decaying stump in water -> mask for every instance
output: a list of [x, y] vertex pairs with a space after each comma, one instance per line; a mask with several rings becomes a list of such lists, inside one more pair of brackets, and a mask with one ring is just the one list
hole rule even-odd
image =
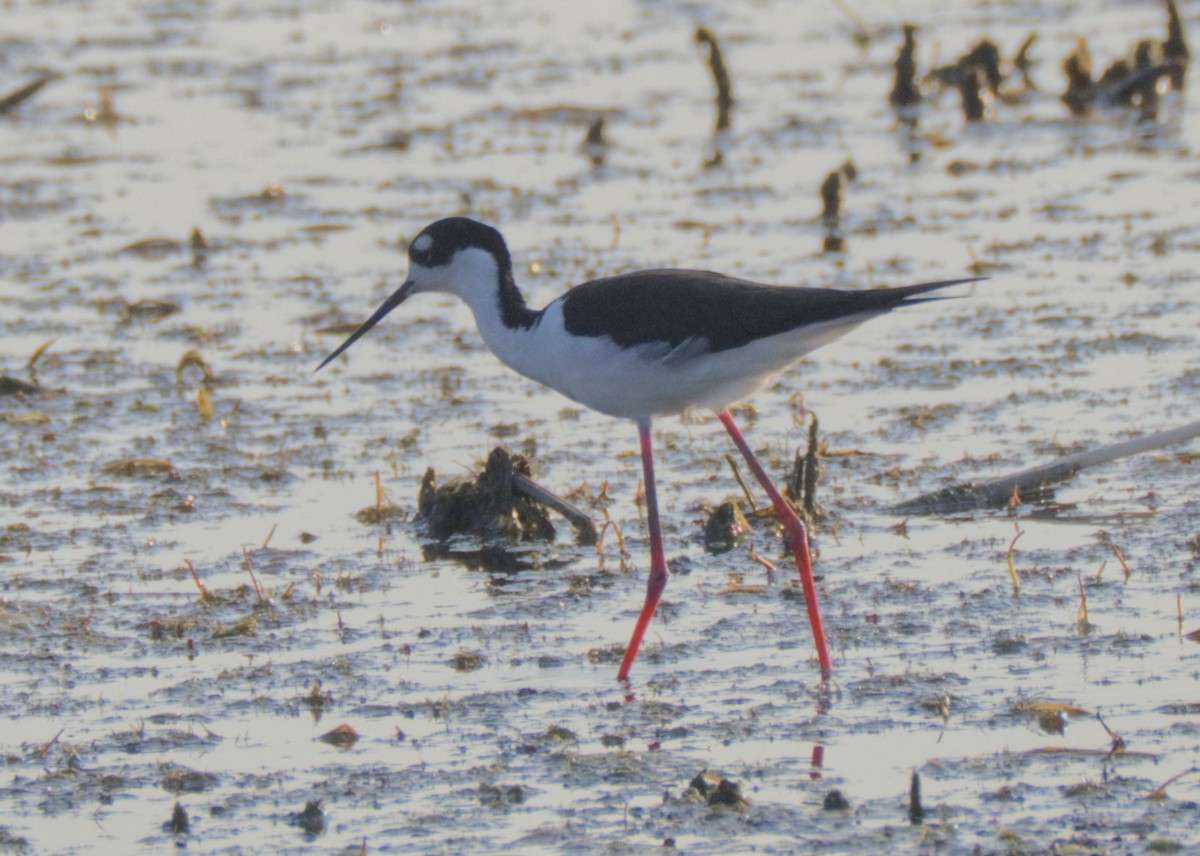
[[726, 500], [710, 512], [706, 520], [703, 535], [705, 548], [709, 553], [718, 554], [727, 552], [742, 542], [752, 532], [749, 523], [735, 500]]
[[549, 541], [556, 534], [546, 507], [554, 509], [568, 518], [576, 528], [579, 543], [595, 543], [596, 530], [587, 516], [533, 482], [529, 462], [522, 455], [515, 455], [498, 446], [490, 454], [483, 470], [474, 480], [452, 482], [437, 487], [435, 471], [429, 467], [422, 480], [418, 496], [417, 520], [423, 523], [429, 536], [438, 540], [445, 540], [456, 534], [470, 534], [486, 539], [500, 538], [512, 541]]

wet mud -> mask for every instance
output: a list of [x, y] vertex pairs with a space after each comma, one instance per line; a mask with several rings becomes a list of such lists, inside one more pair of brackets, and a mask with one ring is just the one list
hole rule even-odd
[[[1194, 71], [1181, 73], [1179, 40], [1200, 30], [1191, 4], [1170, 24], [1166, 4], [908, 5], [902, 10], [834, 4], [346, 4], [18, 4], [6, 9], [0, 48], [0, 727], [0, 852], [286, 852], [1095, 853], [1196, 852], [1199, 614], [1196, 448], [1181, 445], [1091, 468], [1056, 488], [1052, 518], [1033, 505], [899, 518], [889, 509], [907, 499], [1195, 420], [1200, 176]], [[892, 314], [813, 354], [734, 412], [774, 477], [788, 480], [819, 416], [820, 452], [813, 544], [835, 675], [823, 686], [798, 585], [763, 497], [739, 491], [721, 427], [704, 412], [655, 424], [660, 501], [672, 579], [627, 687], [613, 679], [643, 592], [648, 561], [636, 432], [513, 376], [486, 352], [464, 307], [436, 297], [414, 298], [352, 352], [314, 376], [316, 364], [401, 281], [404, 241], [434, 218], [465, 213], [501, 227], [533, 305], [588, 277], [653, 266], [700, 267], [770, 282], [857, 287], [986, 275], [955, 298]], [[498, 546], [490, 533], [430, 533], [417, 515], [422, 474], [468, 482], [497, 445], [527, 459], [537, 480], [595, 521], [596, 544], [564, 527]], [[1125, 57], [1129, 99], [1095, 89], [1103, 69]], [[707, 512], [729, 499], [742, 509], [714, 539], [706, 545]], [[998, 51], [999, 83], [969, 55], [986, 42]]]

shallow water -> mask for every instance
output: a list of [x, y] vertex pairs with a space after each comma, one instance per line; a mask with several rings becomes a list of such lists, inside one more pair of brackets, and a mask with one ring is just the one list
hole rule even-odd
[[[0, 373], [40, 384], [41, 394], [0, 398], [0, 505], [1, 843], [17, 851], [92, 853], [161, 849], [177, 839], [196, 852], [397, 852], [658, 850], [667, 838], [687, 852], [1038, 852], [1055, 845], [1102, 853], [1197, 847], [1195, 775], [1147, 795], [1196, 763], [1197, 647], [1182, 635], [1196, 628], [1195, 459], [1177, 448], [1089, 470], [1059, 490], [1060, 520], [988, 515], [896, 520], [886, 506], [955, 481], [991, 478], [1062, 454], [1194, 420], [1198, 256], [1196, 90], [1166, 98], [1153, 124], [1119, 111], [1075, 121], [1059, 103], [1061, 60], [1084, 34], [1099, 66], [1165, 26], [1153, 3], [907, 4], [925, 69], [990, 35], [1008, 56], [1035, 29], [1038, 90], [967, 127], [952, 92], [926, 104], [910, 137], [887, 105], [901, 9], [862, 9], [866, 46], [836, 4], [562, 4], [471, 4], [44, 4], [6, 8], [0, 67], [5, 93], [49, 70], [62, 76], [0, 122]], [[859, 287], [986, 273], [963, 297], [886, 317], [804, 361], [737, 414], [778, 475], [807, 436], [803, 408], [817, 415], [831, 451], [820, 496], [831, 517], [813, 532], [836, 677], [823, 692], [803, 607], [775, 534], [760, 524], [752, 548], [780, 565], [768, 576], [747, 547], [714, 558], [702, 550], [701, 506], [736, 494], [719, 425], [704, 413], [656, 424], [661, 503], [674, 576], [627, 691], [613, 679], [643, 592], [648, 546], [634, 499], [640, 474], [634, 427], [586, 412], [506, 371], [482, 348], [465, 307], [432, 296], [412, 301], [321, 375], [311, 370], [340, 339], [318, 329], [362, 318], [402, 281], [404, 241], [432, 219], [464, 212], [502, 227], [533, 305], [586, 277], [659, 264], [709, 268], [755, 279]], [[411, 522], [365, 527], [354, 515], [374, 503], [377, 472], [392, 502], [412, 511], [420, 474], [467, 475], [498, 442], [532, 455], [541, 482], [561, 493], [607, 491], [629, 555], [574, 546], [569, 528], [503, 573], [432, 555]], [[713, 136], [712, 80], [691, 35], [701, 22], [721, 38], [737, 97], [731, 132]], [[818, 185], [849, 156], [859, 172], [845, 192], [845, 254], [823, 255]], [[682, 800], [688, 782], [704, 768], [737, 781], [751, 804], [741, 812]], [[1031, 701], [1070, 703], [1090, 711], [1051, 734], [1017, 707]], [[604, 113], [612, 146], [598, 167], [579, 148], [588, 123]], [[910, 771], [921, 772], [927, 822], [908, 824]], [[322, 800], [326, 826], [314, 837], [295, 823], [308, 800]], [[137, 457], [170, 464], [138, 476], [104, 466]], [[361, 736], [349, 750], [317, 740], [343, 722]], [[1005, 559], [1016, 528], [1021, 593], [1014, 597]], [[177, 800], [192, 819], [187, 836], [163, 829]], [[197, 266], [187, 243], [197, 227], [211, 247]], [[156, 321], [135, 305], [150, 299], [178, 307]], [[849, 813], [820, 808], [835, 787], [851, 802]], [[730, 572], [766, 589], [728, 594]]]

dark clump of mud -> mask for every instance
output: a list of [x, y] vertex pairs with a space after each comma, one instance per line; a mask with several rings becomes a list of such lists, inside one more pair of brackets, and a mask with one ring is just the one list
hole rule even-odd
[[742, 794], [740, 786], [731, 780], [716, 775], [706, 770], [696, 775], [690, 782], [683, 795], [684, 800], [702, 800], [711, 806], [722, 806], [738, 809], [743, 809], [749, 807], [749, 802]]
[[850, 804], [846, 798], [840, 790], [835, 789], [828, 792], [824, 797], [822, 806], [825, 811], [846, 811], [850, 809]]
[[919, 104], [922, 96], [916, 80], [917, 70], [915, 56], [916, 46], [915, 35], [918, 28], [906, 23], [903, 27], [904, 41], [896, 59], [894, 84], [889, 97], [891, 104], [897, 108], [908, 108]]
[[165, 831], [175, 835], [187, 835], [190, 830], [190, 820], [187, 810], [178, 802], [176, 802], [173, 809], [171, 819], [163, 824]]
[[513, 475], [531, 477], [532, 471], [527, 459], [497, 446], [490, 454], [482, 472], [473, 480], [452, 482], [438, 487], [434, 470], [429, 468], [423, 477], [418, 496], [417, 519], [430, 537], [441, 541], [460, 534], [467, 534], [486, 539], [500, 538], [517, 542], [546, 541], [554, 539], [555, 530], [547, 512], [537, 503], [518, 493], [513, 484]]
[[823, 471], [821, 459], [824, 448], [820, 436], [819, 422], [814, 414], [809, 424], [807, 434], [807, 442], [803, 451], [798, 449], [795, 455], [792, 467], [784, 487], [785, 494], [810, 525], [825, 517], [825, 513], [817, 501], [817, 490]]
[[923, 823], [926, 812], [922, 802], [921, 791], [921, 786], [919, 774], [914, 770], [911, 776], [909, 792], [909, 799], [908, 816], [911, 824], [916, 825]]
[[857, 168], [852, 160], [848, 159], [838, 169], [830, 172], [820, 186], [820, 194], [822, 201], [822, 221], [826, 230], [822, 247], [823, 253], [840, 253], [845, 251], [846, 247], [844, 235], [841, 226], [841, 211], [844, 188], [857, 177]]
[[20, 380], [9, 376], [0, 376], [0, 396], [31, 396], [39, 394], [41, 390], [38, 386]]
[[326, 827], [326, 819], [322, 801], [317, 799], [307, 801], [304, 809], [291, 815], [289, 819], [291, 824], [301, 829], [307, 838], [313, 839], [323, 834]]
[[1067, 79], [1067, 87], [1060, 99], [1075, 116], [1088, 115], [1096, 107], [1135, 108], [1141, 121], [1153, 121], [1157, 119], [1161, 91], [1165, 89], [1180, 92], [1184, 89], [1190, 54], [1175, 0], [1166, 2], [1167, 16], [1167, 35], [1164, 41], [1148, 38], [1139, 39], [1125, 56], [1114, 58], [1094, 80], [1092, 59], [1086, 39], [1080, 37], [1071, 53], [1064, 61], [1062, 67]]
[[742, 542], [751, 531], [750, 525], [735, 500], [726, 500], [714, 509], [707, 518], [704, 527], [704, 539], [705, 549], [715, 554], [727, 552]]

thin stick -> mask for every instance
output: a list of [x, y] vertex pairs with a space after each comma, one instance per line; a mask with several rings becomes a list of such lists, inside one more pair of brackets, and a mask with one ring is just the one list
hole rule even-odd
[[734, 101], [730, 77], [720, 48], [714, 35], [707, 29], [701, 27], [696, 30], [695, 37], [697, 44], [708, 45], [710, 70], [713, 76], [716, 89], [717, 117], [715, 127], [717, 131], [728, 130], [731, 124], [730, 115]]
[[769, 580], [776, 569], [776, 565], [768, 559], [762, 556], [751, 546], [749, 551], [751, 559], [762, 566], [766, 570]]
[[1186, 770], [1171, 777], [1160, 786], [1146, 795], [1146, 799], [1165, 799], [1167, 787], [1180, 779], [1194, 773], [1200, 772], [1200, 767], [1194, 766]]
[[1085, 632], [1089, 625], [1088, 614], [1086, 600], [1086, 596], [1081, 574], [1077, 570], [1077, 579], [1080, 596], [1080, 601], [1078, 621], [1079, 629]]
[[1013, 595], [1016, 596], [1020, 594], [1020, 580], [1015, 565], [1014, 557], [1015, 553], [1015, 544], [1024, 533], [1014, 521], [1014, 527], [1016, 533], [1009, 546], [1006, 556], [1007, 565], [1013, 588]]
[[0, 115], [9, 113], [26, 100], [32, 97], [47, 84], [55, 79], [58, 75], [47, 74], [39, 77], [27, 84], [0, 97]]
[[193, 577], [195, 583], [200, 593], [202, 604], [211, 601], [210, 595], [201, 581], [198, 575], [196, 568], [190, 560], [185, 559], [185, 563], [189, 569]]
[[1109, 755], [1110, 758], [1119, 752], [1123, 752], [1126, 747], [1126, 743], [1124, 739], [1110, 728], [1104, 720], [1098, 709], [1095, 716], [1110, 738], [1111, 743], [1111, 747]]
[[268, 603], [268, 599], [263, 588], [255, 576], [249, 554], [247, 550], [243, 547], [243, 553], [245, 564], [253, 584], [257, 599], [260, 605]]
[[610, 525], [617, 538], [618, 544], [618, 549], [623, 557], [626, 553], [626, 547], [622, 532], [618, 524], [610, 519], [607, 510], [605, 511], [606, 523]]
[[585, 513], [527, 477], [514, 472], [511, 476], [511, 483], [514, 491], [532, 499], [556, 511], [570, 522], [575, 529], [580, 543], [587, 545], [596, 544], [597, 532], [594, 522]]
[[41, 746], [34, 754], [39, 760], [44, 760], [47, 756], [52, 747], [56, 744], [65, 730], [65, 726], [49, 741]]
[[835, 0], [835, 6], [853, 23], [855, 30], [855, 41], [865, 46], [871, 39], [869, 28], [865, 25], [862, 18], [842, 0]]
[[1129, 580], [1131, 573], [1130, 569], [1120, 548], [1114, 543], [1110, 542], [1110, 546], [1116, 558], [1123, 569], [1125, 582]]
[[1200, 436], [1200, 419], [1176, 428], [1145, 435], [1126, 441], [1070, 455], [988, 482], [959, 484], [894, 505], [888, 510], [897, 514], [943, 514], [1004, 505], [1012, 495], [1015, 487], [1024, 496], [1036, 496], [1039, 488], [1052, 483], [1066, 481], [1084, 469], [1126, 457], [1189, 441]]
[[726, 453], [724, 457], [743, 492], [752, 511], [757, 511], [758, 507], [749, 488], [742, 475], [736, 461], [730, 454]]
[[597, 551], [602, 561], [605, 557], [604, 542], [605, 533], [611, 528], [617, 538], [619, 555], [619, 562], [621, 571], [625, 572], [627, 568], [625, 544], [622, 531], [618, 525], [611, 518], [607, 509], [604, 509], [605, 522], [601, 528], [597, 542]]
[[36, 348], [31, 355], [27, 363], [27, 368], [33, 373], [37, 362], [44, 353], [56, 340], [52, 338], [48, 340]]

